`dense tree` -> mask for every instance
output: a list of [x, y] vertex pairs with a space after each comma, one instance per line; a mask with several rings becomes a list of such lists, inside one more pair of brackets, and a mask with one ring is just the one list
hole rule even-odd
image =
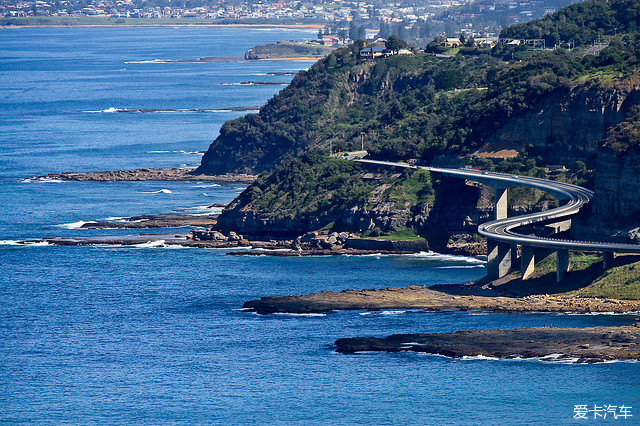
[[392, 33], [392, 36], [391, 34], [386, 42], [386, 48], [392, 51], [396, 52], [402, 49], [404, 49], [408, 46], [406, 42], [396, 35]]

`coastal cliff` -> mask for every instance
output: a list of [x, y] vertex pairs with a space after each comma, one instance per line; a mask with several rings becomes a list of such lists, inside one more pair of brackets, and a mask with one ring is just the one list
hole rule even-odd
[[609, 128], [624, 121], [631, 107], [640, 103], [640, 94], [628, 81], [620, 81], [614, 87], [604, 84], [588, 84], [572, 88], [562, 88], [540, 100], [529, 112], [513, 118], [485, 140], [486, 144], [479, 149], [479, 153], [485, 154], [506, 149], [516, 153], [525, 150], [531, 155], [544, 157], [548, 164], [572, 165], [577, 161], [582, 161], [591, 167], [595, 167], [601, 143], [605, 137]]

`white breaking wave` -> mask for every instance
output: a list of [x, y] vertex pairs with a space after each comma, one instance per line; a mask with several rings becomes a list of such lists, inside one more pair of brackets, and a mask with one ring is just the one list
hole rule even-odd
[[140, 193], [149, 194], [157, 194], [161, 193], [168, 194], [172, 194], [172, 191], [168, 189], [161, 189], [157, 191], [146, 192], [142, 192]]
[[425, 312], [421, 310], [417, 310], [411, 309], [413, 310], [390, 310], [376, 311], [372, 311], [360, 312], [359, 315], [364, 315], [362, 316], [369, 315], [399, 315], [407, 313], [412, 313]]
[[206, 184], [196, 185], [196, 188], [204, 188], [219, 187], [222, 185], [217, 184], [213, 183], [215, 184]]
[[[386, 254], [384, 255], [381, 253], [372, 253], [368, 254], [355, 255], [353, 256], [364, 257], [374, 257], [379, 258], [383, 256], [391, 256]], [[351, 255], [346, 255], [349, 256]]]
[[[124, 217], [108, 217], [104, 219], [103, 220], [103, 221], [107, 221], [125, 223], [138, 223], [148, 221], [150, 220], [146, 218], [144, 218], [136, 220], [129, 220], [128, 218]], [[94, 222], [88, 222], [91, 223], [96, 223]]]
[[150, 241], [145, 243], [137, 244], [133, 245], [133, 247], [144, 248], [158, 248], [165, 247], [165, 240], [157, 240], [153, 241]]
[[96, 110], [86, 111], [84, 112], [91, 113], [116, 113], [121, 111], [123, 110], [113, 107], [109, 107], [109, 108], [102, 110]]
[[486, 265], [482, 265], [478, 264], [480, 265], [458, 265], [446, 266], [436, 267], [433, 269], [467, 269], [484, 268], [485, 266]]
[[21, 183], [61, 183], [65, 182], [65, 181], [61, 179], [47, 178], [26, 178], [21, 181]]
[[87, 224], [96, 223], [98, 223], [95, 221], [77, 221], [77, 222], [61, 224], [55, 226], [62, 228], [69, 229], [81, 229], [83, 225]]
[[30, 246], [39, 246], [37, 247], [43, 246], [47, 246], [51, 245], [49, 242], [45, 241], [31, 241], [33, 242], [26, 241], [28, 242], [23, 242], [23, 245]]
[[45, 241], [31, 241], [9, 240], [0, 240], [0, 245], [22, 246], [47, 246], [52, 245]]
[[188, 214], [195, 216], [198, 216], [214, 214], [220, 214], [224, 208], [220, 207], [210, 207], [207, 205], [202, 206], [198, 206], [177, 210], [180, 211], [194, 211], [193, 213], [189, 212]]
[[192, 151], [178, 150], [176, 151], [172, 151], [173, 153], [177, 153], [193, 155], [204, 155], [204, 152], [200, 151]]
[[430, 259], [443, 262], [452, 261], [461, 261], [470, 263], [483, 264], [487, 262], [479, 258], [459, 255], [454, 255], [442, 254], [434, 252], [421, 252], [407, 255], [408, 256]]
[[292, 316], [297, 317], [324, 317], [327, 315], [323, 313], [280, 313], [278, 312], [273, 314], [274, 315]]
[[146, 60], [130, 61], [126, 61], [123, 63], [128, 64], [150, 64], [154, 63], [161, 64], [172, 62], [170, 60], [162, 59], [155, 59], [151, 60]]
[[152, 151], [148, 151], [146, 152], [150, 154], [161, 153], [169, 153], [172, 151], [162, 150], [156, 150]]
[[465, 360], [499, 360], [501, 359], [496, 357], [490, 356], [481, 355], [477, 355], [475, 356], [464, 356], [460, 359]]

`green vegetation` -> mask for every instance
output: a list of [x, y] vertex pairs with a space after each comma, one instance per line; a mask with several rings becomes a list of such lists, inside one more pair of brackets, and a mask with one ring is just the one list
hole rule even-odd
[[634, 105], [631, 109], [626, 120], [617, 126], [612, 128], [604, 142], [604, 146], [614, 151], [619, 155], [632, 151], [636, 152], [640, 151], [640, 107]]
[[[310, 229], [359, 231], [358, 223], [346, 223], [345, 212], [351, 209], [367, 212], [382, 206], [387, 213], [394, 209], [405, 217], [412, 212], [419, 212], [429, 203], [433, 203], [435, 192], [432, 185], [430, 173], [425, 171], [409, 170], [404, 171], [401, 177], [388, 170], [377, 171], [375, 179], [363, 179], [364, 170], [360, 164], [331, 156], [327, 152], [315, 150], [303, 154], [297, 158], [286, 161], [272, 173], [262, 175], [229, 205], [232, 212], [226, 212], [219, 219], [219, 225], [231, 227], [236, 214], [249, 210], [257, 213], [261, 219], [266, 220], [277, 228], [288, 221], [306, 225]], [[409, 230], [400, 236], [404, 239], [416, 237], [413, 230]], [[397, 228], [386, 229], [384, 235], [395, 235]], [[381, 236], [380, 229], [376, 228], [371, 236]]]
[[633, 263], [614, 267], [608, 270], [586, 287], [575, 292], [574, 294], [579, 296], [594, 297], [601, 297], [621, 299], [640, 299], [640, 262]]
[[419, 170], [405, 173], [405, 177], [397, 182], [387, 190], [386, 195], [388, 200], [396, 204], [396, 206], [408, 203], [413, 205], [422, 204], [429, 202], [433, 202], [435, 198], [435, 193], [432, 185], [430, 172]]
[[412, 228], [401, 227], [384, 233], [378, 230], [369, 231], [362, 233], [362, 237], [367, 237], [384, 240], [399, 241], [421, 241], [425, 240], [425, 237], [419, 234], [416, 230]]
[[252, 48], [244, 55], [246, 59], [288, 58], [307, 57], [321, 58], [331, 53], [336, 48], [329, 46], [325, 46], [318, 44], [313, 44], [301, 42], [297, 42], [279, 41], [277, 44], [271, 44], [259, 45]]
[[504, 285], [503, 290], [510, 294], [521, 296], [532, 294], [552, 294], [562, 296], [595, 297], [618, 299], [640, 299], [640, 263], [637, 256], [625, 256], [617, 257], [615, 261], [617, 265], [603, 273], [602, 266], [602, 257], [598, 254], [571, 251], [570, 256], [570, 269], [562, 283], [556, 283], [556, 254], [553, 253], [536, 263], [534, 276], [524, 282], [518, 279], [520, 272], [515, 270], [512, 274], [516, 279]]
[[583, 2], [568, 6], [553, 14], [548, 15], [544, 18], [526, 23], [512, 25], [506, 28], [501, 32], [500, 37], [507, 38], [544, 39], [547, 46], [551, 47], [562, 42], [571, 42], [578, 46], [596, 42], [598, 38], [625, 33], [636, 33], [640, 28], [640, 4], [635, 0], [614, 0], [610, 1], [594, 0], [588, 0]]
[[273, 173], [263, 175], [246, 189], [233, 203], [249, 202], [253, 209], [263, 212], [277, 212], [277, 216], [303, 219], [309, 216], [322, 216], [322, 223], [318, 225], [318, 229], [334, 219], [333, 216], [358, 203], [364, 203], [371, 191], [372, 185], [360, 179], [361, 165], [333, 157], [322, 151], [310, 151], [295, 159], [286, 162]]

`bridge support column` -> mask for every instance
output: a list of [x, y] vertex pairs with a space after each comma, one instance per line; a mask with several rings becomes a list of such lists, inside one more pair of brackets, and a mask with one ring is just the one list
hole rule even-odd
[[564, 249], [556, 250], [557, 260], [557, 283], [561, 282], [568, 270], [569, 264], [569, 251]]
[[498, 220], [507, 218], [508, 206], [507, 200], [508, 192], [507, 188], [494, 188], [494, 194], [495, 216], [495, 220]]
[[511, 244], [508, 244], [487, 240], [488, 261], [487, 270], [487, 274], [490, 279], [498, 279], [508, 274], [511, 270], [511, 266], [512, 248]]
[[602, 256], [603, 258], [603, 270], [607, 271], [606, 270], [612, 267], [614, 258], [614, 253], [612, 252], [603, 252]]
[[535, 249], [532, 247], [522, 246], [521, 261], [521, 279], [524, 280], [528, 279], [534, 272], [535, 268]]

